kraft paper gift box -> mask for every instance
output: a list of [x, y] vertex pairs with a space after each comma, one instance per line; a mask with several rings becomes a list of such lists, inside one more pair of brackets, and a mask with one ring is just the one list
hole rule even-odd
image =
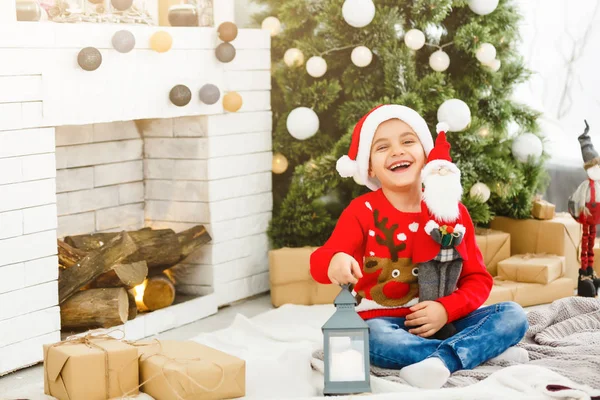
[[114, 339], [75, 339], [59, 343], [44, 345], [44, 393], [59, 400], [103, 400], [125, 396], [136, 396], [139, 392], [138, 349], [124, 342]]
[[191, 341], [153, 341], [138, 345], [140, 380], [143, 384], [141, 391], [158, 400], [210, 400], [239, 398], [245, 396], [246, 372], [246, 365], [244, 360], [204, 345]]
[[270, 292], [272, 304], [276, 307], [286, 304], [311, 305], [320, 304], [332, 304], [335, 298], [340, 293], [340, 286], [331, 284], [325, 285], [317, 283], [312, 277], [310, 273], [310, 256], [318, 247], [304, 247], [300, 248], [283, 248], [269, 251]]
[[564, 256], [527, 254], [528, 255], [516, 255], [509, 258], [498, 263], [498, 277], [504, 280], [527, 283], [534, 283], [547, 284], [563, 276], [565, 259]]
[[495, 217], [491, 223], [491, 228], [505, 232], [510, 234], [511, 255], [538, 253], [554, 254], [565, 257], [565, 277], [572, 279], [574, 289], [577, 285], [578, 271], [580, 267], [579, 249], [581, 241], [582, 231], [582, 226], [567, 213], [557, 213], [554, 219], [548, 220], [525, 219], [520, 220], [503, 217]]
[[544, 220], [549, 220], [555, 218], [555, 205], [544, 200], [537, 200], [533, 202], [532, 209], [532, 216], [537, 219]]
[[513, 294], [511, 288], [497, 285], [493, 285], [492, 289], [488, 298], [484, 304], [489, 305], [496, 304], [502, 302], [513, 301]]
[[562, 277], [547, 284], [531, 283], [526, 283], [503, 280], [497, 276], [494, 280], [494, 288], [499, 288], [492, 290], [492, 294], [485, 304], [488, 305], [506, 301], [513, 301], [524, 307], [551, 303], [556, 300], [574, 295], [573, 283], [571, 279]]
[[489, 229], [476, 229], [476, 241], [484, 258], [484, 262], [490, 274], [493, 276], [497, 275], [497, 263], [509, 257], [510, 257], [511, 236], [508, 233]]

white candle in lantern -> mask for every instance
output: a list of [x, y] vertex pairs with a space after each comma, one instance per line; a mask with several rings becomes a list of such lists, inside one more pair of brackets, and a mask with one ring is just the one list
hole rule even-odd
[[362, 353], [352, 348], [351, 338], [347, 337], [332, 337], [330, 340], [330, 370], [329, 368], [330, 381], [363, 381], [365, 378], [364, 361], [364, 357]]

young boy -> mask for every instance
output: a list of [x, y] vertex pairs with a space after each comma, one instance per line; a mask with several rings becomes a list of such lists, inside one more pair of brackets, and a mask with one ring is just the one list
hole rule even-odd
[[[411, 385], [423, 388], [441, 388], [452, 372], [462, 369], [471, 369], [493, 357], [527, 361], [527, 351], [513, 346], [522, 339], [528, 327], [525, 311], [516, 303], [508, 302], [480, 308], [489, 295], [494, 280], [486, 269], [474, 235], [474, 227], [466, 209], [463, 218], [466, 229], [463, 240], [467, 255], [455, 292], [436, 301], [418, 302], [418, 269], [412, 258], [417, 230], [424, 229], [425, 222], [420, 220], [422, 199], [421, 171], [433, 146], [433, 140], [426, 123], [416, 111], [401, 105], [382, 105], [373, 109], [359, 121], [354, 130], [349, 153], [338, 160], [337, 169], [342, 177], [354, 177], [373, 191], [353, 200], [342, 214], [330, 239], [311, 255], [311, 274], [318, 283], [352, 284], [357, 300], [356, 310], [370, 327], [370, 358], [373, 365], [384, 368], [401, 369], [400, 376]], [[445, 341], [429, 338], [447, 323], [452, 323], [458, 332]]]

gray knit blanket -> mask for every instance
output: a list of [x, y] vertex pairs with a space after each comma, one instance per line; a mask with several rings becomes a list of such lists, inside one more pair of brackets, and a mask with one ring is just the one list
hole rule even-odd
[[[547, 368], [577, 383], [590, 386], [595, 389], [600, 389], [600, 300], [596, 299], [577, 297], [570, 297], [558, 300], [547, 306], [528, 313], [529, 328], [524, 338], [517, 346], [526, 349], [529, 355], [529, 363]], [[502, 368], [518, 364], [517, 362], [503, 361], [489, 361], [472, 370], [463, 370], [455, 372], [444, 387], [448, 388], [468, 386], [485, 379]], [[405, 383], [398, 375], [399, 370], [384, 369], [372, 366], [370, 374], [384, 379], [400, 383]], [[323, 351], [319, 350], [312, 355], [315, 359], [323, 360]]]

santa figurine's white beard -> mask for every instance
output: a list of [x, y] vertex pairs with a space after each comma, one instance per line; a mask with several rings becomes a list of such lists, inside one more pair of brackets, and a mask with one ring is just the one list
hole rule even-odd
[[423, 182], [425, 186], [423, 194], [423, 199], [429, 210], [436, 218], [440, 222], [451, 223], [457, 220], [460, 214], [459, 203], [462, 197], [463, 191], [459, 174], [453, 172], [449, 172], [445, 175], [431, 174], [424, 178]]

